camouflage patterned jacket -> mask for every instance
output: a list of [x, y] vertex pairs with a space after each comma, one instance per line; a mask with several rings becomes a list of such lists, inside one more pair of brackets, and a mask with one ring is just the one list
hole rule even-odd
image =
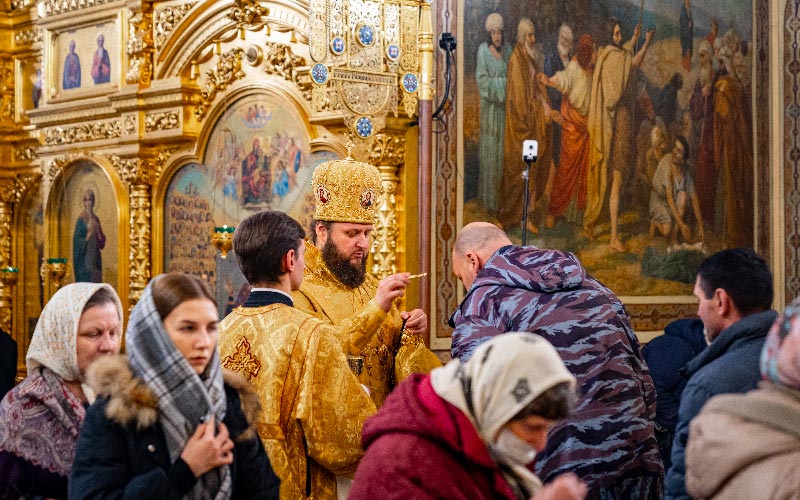
[[536, 472], [545, 482], [562, 473], [574, 472], [590, 486], [590, 495], [625, 478], [651, 477], [660, 485], [664, 473], [654, 432], [656, 392], [626, 310], [614, 293], [588, 274], [574, 254], [559, 251], [509, 245], [497, 251], [478, 274], [465, 299], [450, 319], [453, 332], [452, 356], [466, 360], [480, 343], [502, 332], [523, 331], [536, 333], [551, 341], [578, 382], [579, 399], [571, 417], [553, 427], [549, 435], [547, 448], [536, 457]]

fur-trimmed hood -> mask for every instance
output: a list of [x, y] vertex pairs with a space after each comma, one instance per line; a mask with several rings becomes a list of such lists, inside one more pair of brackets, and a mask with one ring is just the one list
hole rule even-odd
[[[87, 382], [97, 395], [108, 398], [106, 413], [108, 418], [124, 427], [133, 426], [139, 431], [155, 424], [158, 417], [158, 401], [155, 395], [144, 383], [133, 375], [125, 355], [117, 356], [102, 356], [92, 363], [87, 372]], [[251, 426], [256, 422], [261, 409], [256, 392], [241, 374], [223, 369], [223, 379], [225, 384], [238, 392], [243, 413]]]

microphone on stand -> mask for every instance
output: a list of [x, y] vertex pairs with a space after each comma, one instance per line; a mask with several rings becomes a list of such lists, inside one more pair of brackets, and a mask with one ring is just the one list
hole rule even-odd
[[525, 185], [523, 209], [522, 222], [522, 246], [527, 246], [527, 234], [528, 230], [527, 226], [528, 208], [530, 193], [530, 186], [529, 181], [531, 164], [537, 161], [538, 157], [538, 141], [529, 139], [524, 141], [522, 147], [522, 160], [526, 163], [526, 167], [522, 175]]

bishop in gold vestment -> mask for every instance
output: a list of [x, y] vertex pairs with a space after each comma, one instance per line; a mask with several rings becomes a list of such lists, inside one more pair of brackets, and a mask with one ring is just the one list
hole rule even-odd
[[315, 500], [337, 500], [335, 475], [352, 476], [362, 455], [360, 436], [364, 421], [377, 410], [350, 370], [335, 331], [330, 326], [284, 303], [272, 303], [258, 307], [239, 307], [227, 316], [220, 325], [221, 335], [219, 349], [223, 367], [245, 374], [259, 395], [264, 410], [256, 427], [263, 442], [273, 468], [281, 480], [280, 495], [282, 499], [305, 499], [307, 469], [313, 478], [311, 492]]
[[324, 162], [316, 168], [312, 177], [312, 186], [316, 203], [311, 239], [306, 246], [304, 279], [298, 291], [292, 292], [295, 306], [337, 327], [343, 351], [350, 355], [363, 356], [363, 368], [358, 380], [368, 388], [375, 404], [381, 406], [392, 386], [414, 372], [427, 372], [442, 364], [437, 357], [422, 344], [420, 335], [427, 330], [427, 317], [421, 309], [400, 313], [396, 303], [404, 295], [409, 273], [397, 273], [378, 280], [365, 270], [379, 195], [382, 190], [379, 171], [373, 165], [348, 159]]
[[363, 283], [354, 289], [339, 282], [322, 260], [321, 252], [309, 242], [306, 248], [306, 272], [300, 290], [293, 293], [294, 302], [299, 309], [310, 312], [330, 324], [337, 325], [338, 334], [345, 350], [352, 355], [361, 355], [365, 358], [359, 381], [368, 387], [375, 403], [380, 407], [388, 393], [394, 366], [394, 345], [399, 347], [402, 321], [397, 307], [393, 305], [387, 314], [372, 299], [376, 292], [378, 280], [368, 273]]

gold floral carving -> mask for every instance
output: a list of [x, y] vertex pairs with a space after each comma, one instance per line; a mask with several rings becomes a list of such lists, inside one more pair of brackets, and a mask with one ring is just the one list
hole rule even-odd
[[131, 308], [137, 303], [151, 276], [151, 205], [150, 201], [151, 187], [146, 184], [136, 184], [131, 186], [130, 193], [130, 252], [129, 256], [130, 266], [129, 276], [130, 290], [129, 297]]
[[7, 94], [3, 95], [2, 102], [0, 109], [0, 116], [3, 120], [10, 121], [14, 119], [15, 114], [14, 107], [15, 109], [14, 101], [15, 103], [13, 94]]
[[244, 49], [236, 47], [220, 55], [215, 68], [211, 68], [206, 71], [206, 78], [201, 90], [201, 102], [194, 110], [196, 116], [201, 120], [216, 96], [218, 92], [223, 91], [232, 83], [239, 79], [243, 78], [246, 74], [242, 70], [242, 61], [244, 54]]
[[369, 142], [368, 151], [368, 161], [373, 164], [378, 165], [387, 165], [397, 167], [404, 162], [405, 152], [405, 145], [404, 136], [385, 132], [376, 134], [373, 139]]
[[41, 175], [37, 173], [32, 173], [28, 174], [20, 174], [15, 176], [14, 181], [14, 185], [10, 193], [10, 197], [6, 198], [4, 193], [0, 195], [0, 199], [14, 203], [20, 202], [30, 189], [38, 183], [41, 178]]
[[180, 124], [180, 110], [170, 110], [170, 111], [151, 113], [146, 114], [144, 120], [145, 132], [147, 133], [165, 130], [169, 130], [178, 128]]
[[22, 45], [29, 45], [38, 42], [42, 42], [42, 31], [39, 27], [35, 27], [29, 29], [21, 30], [15, 33], [14, 38], [15, 45], [21, 46]]
[[36, 2], [33, 0], [12, 0], [10, 3], [11, 10], [16, 11], [26, 10], [31, 8]]
[[371, 272], [380, 279], [397, 272], [397, 243], [399, 234], [396, 214], [397, 206], [397, 199], [396, 195], [399, 182], [397, 175], [397, 166], [379, 166], [383, 193], [379, 199], [374, 235], [371, 251], [373, 258]]
[[50, 16], [84, 9], [111, 2], [116, 0], [48, 0], [44, 2], [46, 16]]
[[232, 20], [239, 26], [259, 26], [264, 24], [263, 17], [269, 15], [269, 9], [252, 0], [236, 0], [236, 6], [232, 8], [227, 17]]
[[276, 74], [288, 81], [297, 83], [297, 69], [302, 66], [306, 66], [306, 61], [303, 57], [296, 55], [288, 45], [272, 42], [267, 42], [264, 60], [264, 71], [268, 74]]
[[131, 17], [128, 24], [129, 32], [129, 37], [126, 50], [129, 57], [129, 63], [126, 75], [126, 83], [133, 84], [139, 84], [145, 86], [149, 86], [152, 78], [153, 68], [153, 58], [154, 48], [152, 31], [153, 27], [152, 14], [139, 12]]
[[34, 147], [26, 145], [15, 145], [13, 149], [13, 156], [15, 161], [29, 161], [33, 160], [37, 158], [37, 149]]
[[[13, 218], [13, 204], [5, 202], [0, 202], [0, 267], [4, 267], [10, 265], [11, 255], [11, 247], [12, 237], [11, 226]], [[13, 186], [14, 182], [13, 179], [8, 179]], [[2, 183], [6, 183], [5, 178]]]
[[18, 200], [16, 198], [16, 183], [14, 179], [8, 177], [0, 179], [0, 203], [13, 203]]
[[45, 191], [46, 193], [48, 188], [52, 183], [52, 182], [64, 168], [67, 165], [72, 162], [80, 156], [80, 153], [73, 152], [55, 157], [48, 161], [43, 170], [45, 178]]
[[164, 165], [170, 156], [180, 148], [169, 148], [158, 151], [152, 158], [141, 159], [135, 157], [127, 158], [123, 158], [117, 155], [110, 155], [109, 160], [116, 171], [124, 183], [133, 186], [140, 184], [155, 185], [160, 177]]
[[261, 363], [255, 355], [251, 353], [251, 345], [243, 336], [236, 345], [234, 353], [224, 358], [221, 364], [225, 369], [242, 373], [250, 380], [257, 376], [261, 367]]
[[404, 91], [401, 103], [406, 114], [410, 118], [416, 114], [417, 110], [417, 105], [418, 99], [416, 93], [405, 93]]
[[154, 15], [154, 43], [157, 50], [161, 49], [168, 39], [175, 27], [191, 8], [195, 6], [198, 2], [191, 2], [173, 6], [156, 9]]
[[14, 64], [12, 60], [8, 59], [0, 59], [0, 84], [2, 84], [4, 90], [12, 90], [14, 82]]
[[44, 141], [46, 146], [53, 146], [70, 144], [90, 141], [119, 138], [123, 135], [129, 135], [135, 131], [135, 119], [131, 116], [127, 116], [121, 119], [116, 119], [86, 123], [70, 126], [66, 126], [52, 127], [44, 130]]

